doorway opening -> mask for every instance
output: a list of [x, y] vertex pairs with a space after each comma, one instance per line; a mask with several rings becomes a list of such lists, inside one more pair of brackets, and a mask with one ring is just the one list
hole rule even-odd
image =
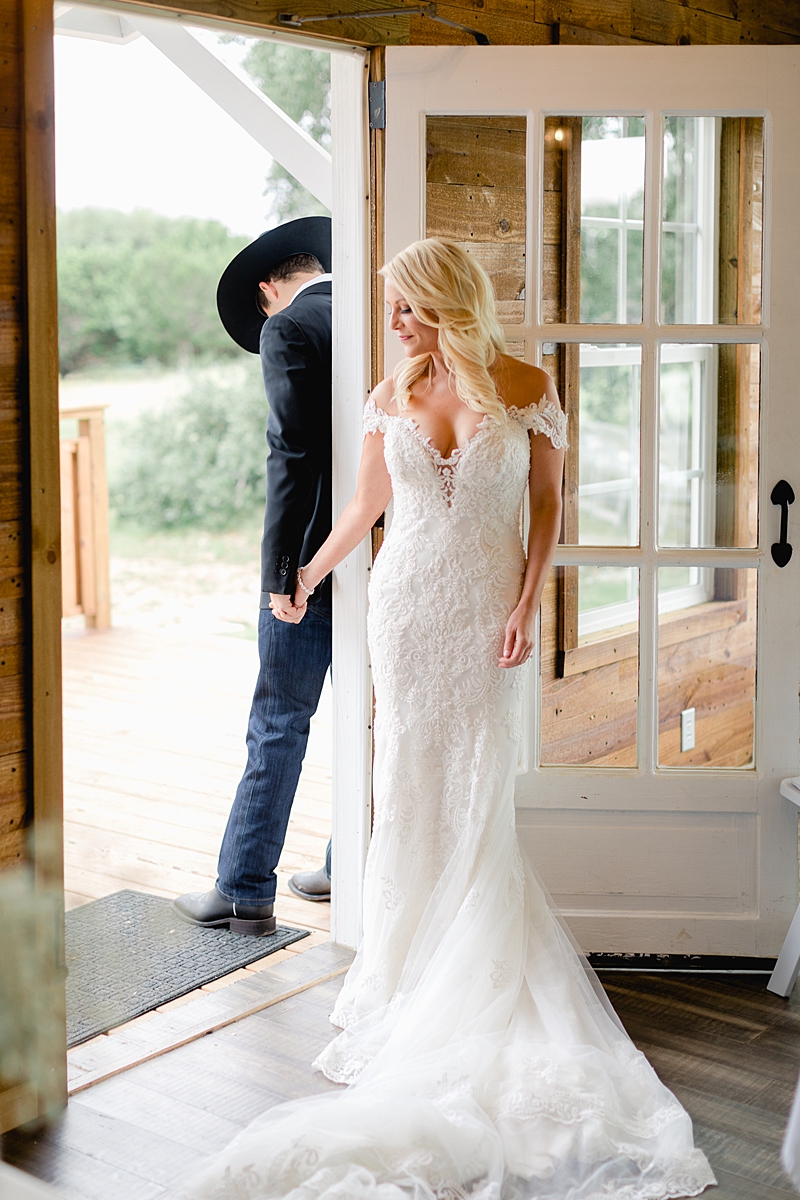
[[[213, 887], [220, 841], [242, 769], [249, 705], [258, 670], [257, 630], [267, 408], [258, 358], [235, 347], [218, 321], [215, 285], [225, 266], [253, 237], [286, 219], [328, 211], [330, 203], [330, 53], [259, 38], [62, 4], [57, 7], [56, 69], [61, 379], [60, 387], [64, 616], [65, 873], [67, 909], [126, 890], [168, 897]], [[278, 920], [313, 932], [288, 953], [330, 936], [330, 905], [300, 901], [286, 887], [290, 875], [322, 865], [331, 826], [331, 684], [315, 717], [279, 875]], [[280, 136], [276, 144], [284, 166], [266, 152], [276, 134], [299, 127], [309, 161], [296, 173], [316, 187], [316, 195], [290, 174]]]

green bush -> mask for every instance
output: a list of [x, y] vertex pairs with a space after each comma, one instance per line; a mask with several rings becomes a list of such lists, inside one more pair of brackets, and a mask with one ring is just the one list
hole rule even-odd
[[171, 218], [143, 209], [128, 213], [96, 208], [86, 208], [58, 214], [59, 346], [62, 375], [99, 362], [106, 364], [156, 362], [169, 366], [193, 361], [235, 357], [242, 353], [223, 329], [216, 310], [216, 287], [222, 271], [249, 239], [232, 236], [220, 221], [185, 218]]
[[187, 392], [160, 411], [148, 411], [109, 430], [113, 442], [110, 460], [110, 504], [117, 520], [133, 522], [147, 531], [195, 527], [218, 531], [230, 528], [264, 504], [267, 406], [258, 360], [254, 359], [235, 371], [194, 377]]

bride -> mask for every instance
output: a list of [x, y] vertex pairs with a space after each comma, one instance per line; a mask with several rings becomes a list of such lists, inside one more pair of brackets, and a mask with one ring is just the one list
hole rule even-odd
[[[514, 809], [523, 670], [534, 643], [536, 613], [558, 536], [566, 421], [548, 374], [506, 356], [489, 279], [479, 265], [456, 245], [430, 238], [400, 252], [383, 270], [392, 328], [401, 339], [406, 361], [376, 388], [365, 410], [365, 438], [357, 491], [322, 549], [298, 573], [296, 604], [285, 619], [302, 620], [307, 595], [364, 537], [394, 495], [392, 526], [372, 572], [368, 631], [376, 699], [374, 787], [375, 821], [366, 870], [363, 941], [330, 1019], [343, 1029], [314, 1065], [347, 1089], [272, 1108], [252, 1124], [180, 1194], [192, 1200], [649, 1200], [697, 1195], [715, 1179], [703, 1154], [694, 1148], [690, 1118], [629, 1039], [586, 962], [574, 947], [516, 839]], [[519, 534], [525, 484], [531, 497], [527, 557]]]

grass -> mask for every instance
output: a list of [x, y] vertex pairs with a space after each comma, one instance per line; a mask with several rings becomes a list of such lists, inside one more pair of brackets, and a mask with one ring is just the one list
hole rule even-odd
[[195, 565], [215, 563], [247, 566], [259, 560], [263, 521], [263, 507], [245, 515], [236, 528], [224, 531], [209, 531], [193, 528], [158, 531], [150, 531], [128, 521], [123, 522], [111, 516], [110, 541], [112, 557], [129, 560], [148, 559], [165, 559], [172, 564]]

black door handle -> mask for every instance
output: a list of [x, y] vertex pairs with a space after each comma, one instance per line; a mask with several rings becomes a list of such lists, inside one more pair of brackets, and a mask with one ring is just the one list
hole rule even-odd
[[773, 560], [781, 569], [788, 564], [792, 556], [792, 547], [788, 540], [788, 507], [795, 502], [795, 494], [790, 484], [785, 480], [781, 480], [774, 487], [771, 493], [771, 500], [773, 504], [781, 507], [780, 537], [777, 543], [772, 544], [771, 551]]

